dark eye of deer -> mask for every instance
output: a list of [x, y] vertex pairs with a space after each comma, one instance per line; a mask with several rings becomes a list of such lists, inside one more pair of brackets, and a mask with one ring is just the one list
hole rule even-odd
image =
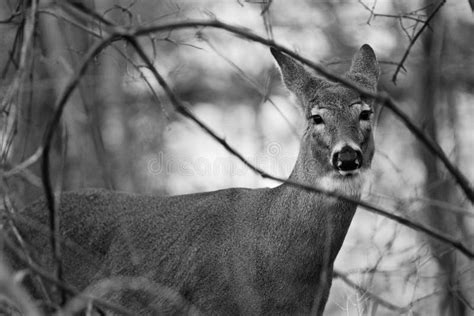
[[365, 110], [360, 113], [359, 119], [362, 120], [366, 121], [370, 119], [370, 115], [372, 114], [372, 111], [368, 110]]
[[320, 124], [324, 124], [324, 121], [320, 115], [313, 115], [311, 118], [314, 124], [318, 125]]

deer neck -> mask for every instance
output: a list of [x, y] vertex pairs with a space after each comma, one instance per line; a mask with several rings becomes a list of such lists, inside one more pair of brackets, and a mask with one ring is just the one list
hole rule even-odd
[[[356, 209], [357, 205], [336, 198], [302, 189], [286, 183], [275, 189], [274, 207], [272, 211], [272, 224], [276, 227], [291, 227], [291, 231], [284, 233], [289, 235], [287, 241], [305, 244], [316, 249], [322, 245], [325, 245], [328, 256], [319, 260], [307, 258], [316, 262], [325, 261], [332, 264], [342, 244]], [[310, 158], [307, 152], [301, 151], [289, 180], [310, 185], [337, 192], [359, 200], [362, 183], [362, 178], [342, 179], [335, 179], [328, 177], [322, 177], [316, 172], [308, 172], [307, 162]], [[308, 252], [307, 256], [320, 256], [320, 248], [318, 253]]]

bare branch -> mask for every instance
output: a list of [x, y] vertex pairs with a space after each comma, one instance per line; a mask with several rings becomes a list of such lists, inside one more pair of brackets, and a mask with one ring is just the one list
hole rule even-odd
[[[4, 204], [6, 211], [6, 215], [9, 225], [14, 236], [24, 255], [25, 260], [29, 263], [33, 262], [28, 250], [26, 244], [19, 231], [15, 224], [14, 220], [15, 210], [12, 201], [8, 197], [8, 195], [5, 195], [4, 200]], [[36, 282], [39, 289], [39, 292], [43, 295], [43, 299], [49, 303], [52, 303], [49, 293], [48, 293], [44, 284], [40, 278], [33, 277], [34, 284]]]
[[14, 167], [0, 175], [4, 177], [10, 177], [18, 173], [20, 173], [36, 162], [40, 159], [43, 152], [43, 148], [39, 147], [31, 156], [22, 162], [14, 166]]
[[409, 307], [400, 307], [393, 304], [384, 299], [377, 295], [369, 291], [365, 288], [359, 285], [354, 282], [345, 274], [339, 271], [335, 270], [333, 274], [334, 279], [340, 279], [346, 284], [357, 291], [362, 295], [367, 297], [371, 300], [386, 308], [397, 312], [400, 314], [406, 313], [409, 309]]
[[219, 143], [229, 152], [236, 157], [249, 168], [264, 178], [270, 179], [312, 192], [324, 194], [341, 200], [359, 205], [371, 212], [391, 219], [408, 227], [422, 232], [442, 242], [449, 244], [463, 253], [470, 258], [474, 258], [474, 252], [470, 250], [459, 241], [443, 233], [435, 231], [419, 223], [417, 223], [389, 212], [367, 202], [356, 199], [339, 193], [335, 191], [328, 190], [318, 187], [274, 176], [255, 166], [251, 163], [241, 154], [231, 146], [222, 138], [217, 135], [213, 130], [200, 120], [179, 100], [162, 76], [161, 76], [145, 53], [143, 49], [135, 38], [126, 36], [125, 38], [136, 50], [139, 55], [149, 68], [167, 95], [176, 110], [181, 114], [194, 122], [215, 140]]
[[[189, 301], [177, 290], [169, 287], [162, 284], [153, 282], [144, 277], [120, 276], [114, 276], [99, 280], [90, 285], [79, 295], [73, 298], [64, 306], [63, 311], [66, 315], [75, 315], [82, 310], [84, 310], [90, 302], [84, 299], [84, 295], [95, 297], [103, 297], [110, 293], [121, 292], [129, 290], [134, 291], [140, 291], [148, 293], [154, 297], [158, 297], [174, 304], [180, 308], [183, 314], [197, 316], [202, 315], [198, 308]], [[150, 312], [161, 314], [161, 311], [149, 306]]]
[[[53, 198], [49, 176], [49, 164], [48, 153], [50, 148], [52, 136], [69, 96], [77, 85], [88, 64], [101, 50], [119, 38], [123, 38], [131, 44], [154, 75], [156, 79], [162, 87], [173, 105], [179, 113], [193, 121], [224, 147], [228, 151], [252, 170], [263, 177], [294, 186], [312, 192], [325, 194], [360, 206], [373, 213], [384, 216], [408, 227], [422, 232], [457, 249], [470, 258], [474, 258], [474, 252], [470, 250], [461, 242], [441, 232], [435, 231], [423, 225], [397, 215], [364, 201], [360, 201], [351, 197], [317, 187], [277, 177], [269, 174], [252, 164], [209, 127], [193, 115], [176, 96], [163, 78], [158, 72], [136, 39], [136, 36], [144, 35], [154, 32], [176, 28], [186, 28], [200, 26], [207, 26], [224, 29], [248, 39], [277, 48], [290, 56], [319, 71], [330, 79], [336, 80], [358, 91], [364, 96], [368, 96], [382, 101], [401, 117], [405, 118], [412, 128], [419, 133], [438, 153], [445, 154], [422, 133], [394, 103], [388, 96], [375, 93], [361, 88], [347, 79], [335, 75], [329, 72], [322, 67], [299, 55], [271, 41], [267, 40], [244, 29], [226, 24], [214, 20], [212, 21], [190, 21], [174, 23], [129, 31], [125, 31], [121, 28], [112, 28], [111, 34], [91, 48], [75, 76], [70, 80], [57, 104], [57, 109], [48, 129], [45, 139], [45, 153], [43, 159], [43, 170], [45, 186], [48, 186], [48, 207], [54, 209]], [[457, 171], [449, 162], [446, 157], [447, 162]], [[474, 199], [474, 192], [471, 197]]]
[[19, 252], [9, 239], [8, 237], [4, 235], [4, 239], [9, 249], [14, 252], [17, 257], [27, 265], [29, 269], [46, 281], [57, 286], [66, 292], [75, 296], [76, 298], [84, 300], [87, 302], [91, 302], [96, 306], [104, 309], [109, 310], [122, 315], [135, 315], [135, 312], [130, 311], [123, 307], [101, 299], [87, 295], [85, 295], [76, 290], [75, 288], [61, 280], [59, 280], [43, 269], [35, 263], [25, 258], [23, 254]]
[[57, 266], [58, 279], [62, 280], [61, 275], [62, 273], [60, 256], [59, 235], [59, 227], [57, 227], [57, 213], [55, 207], [55, 202], [50, 175], [50, 165], [49, 158], [50, 150], [54, 133], [55, 133], [64, 109], [70, 96], [78, 84], [87, 67], [93, 58], [97, 55], [116, 38], [110, 36], [94, 45], [85, 57], [85, 62], [81, 63], [80, 67], [74, 76], [65, 88], [55, 105], [55, 111], [51, 121], [47, 124], [44, 140], [44, 149], [41, 163], [42, 179], [49, 211], [50, 212], [49, 216], [50, 226], [52, 232], [51, 237], [51, 243], [54, 261]]
[[267, 101], [271, 104], [286, 123], [291, 131], [293, 135], [299, 139], [299, 135], [296, 127], [289, 120], [283, 112], [269, 96], [269, 91], [267, 87], [263, 87], [254, 80], [247, 75], [244, 70], [243, 70], [236, 64], [216, 48], [209, 39], [201, 35], [200, 38], [207, 43], [210, 48], [221, 58], [233, 67], [236, 71], [239, 76], [243, 79], [250, 84], [251, 87], [255, 89], [256, 93], [257, 91], [263, 99], [263, 103]]
[[361, 0], [358, 1], [370, 14], [369, 18], [367, 22], [369, 25], [371, 21], [377, 17], [389, 18], [401, 20], [405, 19], [423, 23], [425, 21], [415, 16], [412, 16], [418, 11], [414, 11], [409, 13], [404, 13], [396, 15], [392, 14], [388, 14], [376, 13], [375, 10], [375, 2], [372, 7], [373, 8], [371, 8]]
[[177, 22], [132, 30], [125, 32], [120, 29], [116, 30], [116, 34], [120, 34], [127, 37], [142, 36], [153, 32], [157, 32], [171, 29], [204, 27], [209, 27], [222, 29], [240, 36], [247, 39], [260, 43], [264, 45], [273, 47], [315, 70], [329, 79], [335, 81], [339, 82], [359, 92], [362, 96], [374, 99], [391, 110], [405, 125], [434, 155], [440, 159], [448, 170], [453, 176], [464, 192], [470, 201], [474, 204], [474, 190], [470, 182], [458, 168], [452, 164], [447, 156], [437, 143], [430, 138], [411, 120], [407, 114], [403, 112], [393, 99], [384, 92], [378, 93], [363, 88], [346, 78], [333, 74], [320, 65], [278, 44], [272, 40], [268, 40], [253, 33], [244, 28], [229, 25], [216, 20], [210, 21], [193, 21]]
[[[315, 70], [329, 79], [335, 81], [339, 82], [359, 92], [361, 96], [373, 98], [391, 110], [405, 125], [434, 155], [440, 159], [448, 170], [453, 176], [473, 205], [474, 203], [474, 190], [469, 180], [461, 173], [457, 167], [452, 164], [447, 156], [442, 149], [417, 126], [398, 106], [386, 93], [377, 93], [361, 87], [344, 77], [333, 74], [320, 65], [278, 44], [272, 40], [269, 40], [255, 34], [245, 28], [234, 26], [215, 20], [196, 20], [194, 21], [174, 22], [155, 26], [125, 30], [120, 27], [109, 27], [109, 32], [112, 34], [130, 37], [147, 35], [154, 32], [184, 28], [208, 27], [222, 29], [235, 34], [249, 40], [257, 42], [267, 46], [273, 47]], [[60, 5], [68, 7], [69, 2], [59, 2]]]
[[263, 16], [264, 15], [268, 12], [273, 1], [274, 0], [267, 0], [267, 2], [265, 3], [261, 3], [262, 7], [261, 15]]
[[21, 315], [34, 316], [39, 316], [40, 314], [33, 301], [27, 293], [14, 279], [11, 272], [1, 260], [0, 263], [0, 293], [2, 293], [2, 297], [5, 297], [14, 304], [15, 307], [17, 308]]
[[[409, 54], [411, 49], [423, 31], [429, 26], [429, 22], [434, 18], [436, 14], [446, 2], [446, 0], [441, 0], [437, 6], [429, 16], [424, 23], [417, 33], [414, 35], [409, 44], [403, 56], [398, 65], [392, 78], [393, 83], [396, 83], [397, 78], [398, 74]], [[471, 202], [474, 202], [474, 201], [471, 200]]]

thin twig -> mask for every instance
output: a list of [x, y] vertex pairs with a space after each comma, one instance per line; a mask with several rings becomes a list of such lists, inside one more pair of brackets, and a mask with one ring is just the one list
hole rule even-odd
[[[19, 49], [19, 55], [18, 68], [15, 76], [11, 84], [5, 94], [5, 97], [2, 101], [2, 110], [9, 114], [10, 120], [7, 120], [7, 124], [5, 124], [0, 146], [1, 154], [1, 160], [5, 162], [11, 147], [16, 130], [18, 115], [17, 109], [18, 105], [23, 103], [21, 91], [27, 79], [32, 68], [32, 64], [33, 58], [29, 58], [32, 54], [34, 47], [34, 33], [36, 20], [37, 0], [34, 0], [29, 7], [24, 9], [24, 19], [21, 26], [18, 30], [14, 42], [14, 49], [21, 40], [21, 45]], [[8, 62], [13, 61], [13, 56], [11, 56]], [[14, 103], [13, 99], [15, 96], [18, 98]]]
[[6, 171], [1, 175], [5, 177], [10, 177], [18, 173], [20, 173], [36, 162], [40, 159], [43, 152], [43, 148], [40, 146], [31, 156], [22, 162], [16, 165], [12, 168], [10, 170]]
[[[16, 239], [16, 240], [24, 255], [25, 260], [29, 263], [34, 262], [30, 255], [25, 242], [18, 229], [15, 223], [14, 218], [17, 212], [15, 212], [13, 204], [7, 194], [6, 194], [4, 198], [4, 206], [6, 210], [6, 215], [8, 223], [13, 235]], [[37, 283], [39, 290], [44, 300], [49, 303], [52, 303], [51, 297], [46, 289], [46, 287], [40, 278], [34, 277], [32, 282]]]
[[110, 36], [99, 42], [91, 48], [84, 58], [86, 62], [82, 62], [80, 67], [76, 74], [67, 85], [55, 105], [55, 111], [51, 121], [47, 124], [44, 140], [44, 149], [41, 163], [42, 179], [49, 212], [50, 227], [52, 232], [50, 239], [54, 261], [56, 266], [58, 280], [62, 281], [62, 270], [61, 259], [59, 253], [60, 249], [59, 240], [59, 228], [56, 224], [56, 220], [58, 215], [55, 208], [55, 202], [50, 175], [50, 165], [49, 158], [50, 150], [54, 133], [55, 133], [64, 109], [70, 96], [76, 87], [90, 62], [97, 55], [114, 40], [114, 37]]
[[[417, 33], [414, 35], [408, 46], [393, 75], [392, 80], [393, 83], [396, 83], [397, 78], [398, 74], [409, 54], [411, 49], [423, 31], [429, 26], [429, 22], [434, 18], [436, 14], [446, 2], [446, 0], [441, 0], [437, 6], [429, 16], [424, 23]], [[472, 200], [470, 201], [474, 203], [474, 202]]]
[[[15, 307], [19, 311], [21, 315], [32, 316], [39, 316], [41, 315], [37, 307], [31, 298], [23, 287], [17, 282], [16, 282], [9, 269], [1, 259], [0, 262], [0, 290], [3, 302], [6, 297], [7, 301], [12, 302]], [[12, 315], [17, 315], [17, 313], [12, 313]]]
[[267, 0], [267, 2], [265, 3], [261, 3], [262, 9], [261, 13], [260, 13], [262, 16], [268, 12], [269, 10], [273, 0]]
[[339, 271], [335, 270], [333, 272], [333, 277], [336, 279], [340, 279], [350, 287], [358, 291], [362, 295], [367, 297], [378, 304], [386, 308], [397, 312], [401, 314], [405, 313], [410, 309], [406, 307], [400, 307], [393, 304], [384, 299], [377, 295], [369, 291], [365, 288], [359, 285], [354, 282], [345, 274]]
[[396, 15], [388, 14], [376, 13], [375, 10], [375, 2], [372, 7], [373, 8], [371, 8], [361, 0], [358, 0], [359, 4], [370, 13], [369, 20], [368, 18], [367, 24], [370, 24], [371, 20], [375, 20], [376, 17], [390, 18], [402, 20], [403, 19], [411, 20], [417, 22], [425, 22], [419, 18], [412, 16], [417, 12], [415, 11], [407, 13], [403, 13]]
[[[112, 292], [134, 291], [145, 292], [152, 297], [159, 297], [167, 302], [171, 302], [181, 310], [182, 314], [187, 315], [199, 316], [202, 315], [198, 308], [181, 294], [177, 289], [171, 288], [163, 284], [154, 282], [149, 280], [145, 277], [127, 276], [112, 276], [105, 279], [98, 280], [83, 290], [82, 294], [95, 297], [103, 297]], [[88, 302], [82, 296], [77, 296], [69, 301], [64, 307], [62, 311], [66, 315], [75, 315], [79, 312], [87, 307]], [[158, 306], [146, 306], [150, 314], [161, 314]]]
[[0, 21], [0, 24], [6, 24], [11, 23], [13, 19], [17, 16], [20, 16], [23, 12], [19, 9], [21, 9], [22, 3], [21, 1], [18, 1], [15, 8], [8, 18], [5, 19]]
[[273, 39], [273, 29], [270, 17], [270, 12], [269, 12], [271, 4], [272, 4], [272, 0], [267, 0], [267, 3], [263, 4], [264, 3], [261, 4], [262, 8], [261, 14], [266, 33], [268, 37], [268, 38]]
[[[144, 81], [149, 88], [151, 95], [152, 99], [157, 103], [161, 103], [160, 99], [156, 93], [153, 89], [151, 84], [147, 78], [141, 70], [139, 65], [135, 64], [121, 49], [114, 44], [110, 46], [117, 52], [129, 63], [136, 69], [140, 76]], [[51, 15], [66, 22], [75, 27], [87, 33], [96, 38], [100, 39], [104, 38], [100, 34], [66, 17], [55, 12], [42, 9], [44, 10], [38, 10], [38, 13]], [[163, 105], [162, 107], [162, 111], [166, 118], [169, 119], [169, 115]], [[86, 79], [86, 76], [81, 77]], [[108, 22], [109, 24], [112, 22]]]
[[80, 293], [77, 289], [52, 275], [43, 269], [35, 263], [26, 259], [21, 252], [16, 249], [16, 248], [9, 239], [4, 236], [5, 243], [11, 251], [13, 251], [18, 258], [26, 264], [31, 271], [38, 275], [44, 280], [55, 285], [63, 290], [68, 293], [73, 295], [78, 298], [88, 301], [92, 302], [95, 306], [112, 311], [119, 314], [124, 315], [135, 315], [135, 313], [123, 307], [101, 299]]
[[258, 92], [262, 97], [264, 102], [268, 101], [272, 105], [288, 126], [293, 135], [299, 139], [299, 134], [297, 129], [292, 122], [290, 122], [286, 115], [282, 111], [276, 104], [268, 95], [269, 93], [268, 88], [264, 88], [260, 85], [254, 80], [246, 74], [244, 70], [243, 70], [235, 63], [216, 48], [209, 39], [201, 35], [201, 39], [206, 42], [211, 49], [220, 57], [234, 68], [239, 76], [243, 79], [250, 84], [250, 86], [254, 88], [256, 92]]

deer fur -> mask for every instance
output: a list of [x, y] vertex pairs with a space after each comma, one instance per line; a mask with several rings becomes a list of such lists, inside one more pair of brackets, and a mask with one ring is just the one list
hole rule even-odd
[[[322, 314], [328, 297], [331, 285], [333, 264], [343, 242], [357, 205], [293, 187], [287, 183], [274, 188], [254, 189], [235, 188], [204, 193], [166, 197], [140, 195], [102, 190], [86, 190], [61, 194], [59, 208], [62, 256], [66, 282], [77, 288], [122, 305], [141, 314], [182, 314], [239, 315]], [[357, 92], [338, 83], [328, 81], [313, 74], [288, 56], [272, 49], [272, 53], [278, 63], [285, 85], [296, 97], [308, 119], [298, 158], [290, 179], [312, 185], [317, 185], [359, 198], [364, 173], [370, 166], [374, 150], [371, 128], [372, 118], [362, 120], [362, 107], [373, 107], [368, 100], [361, 100]], [[27, 244], [29, 253], [48, 270], [53, 271], [48, 229], [48, 212], [45, 200], [39, 200], [19, 214], [15, 222]], [[347, 77], [365, 88], [375, 90], [379, 73], [377, 61], [371, 47], [365, 44], [355, 55]], [[339, 172], [331, 162], [341, 143], [360, 148], [361, 165], [357, 169]], [[9, 251], [10, 264], [16, 267], [25, 266]], [[354, 153], [349, 147], [346, 156], [354, 155], [346, 164], [356, 164]], [[122, 286], [103, 288], [104, 279]], [[315, 114], [322, 117], [324, 123], [314, 124]], [[30, 286], [33, 291], [36, 285], [32, 280]]]

